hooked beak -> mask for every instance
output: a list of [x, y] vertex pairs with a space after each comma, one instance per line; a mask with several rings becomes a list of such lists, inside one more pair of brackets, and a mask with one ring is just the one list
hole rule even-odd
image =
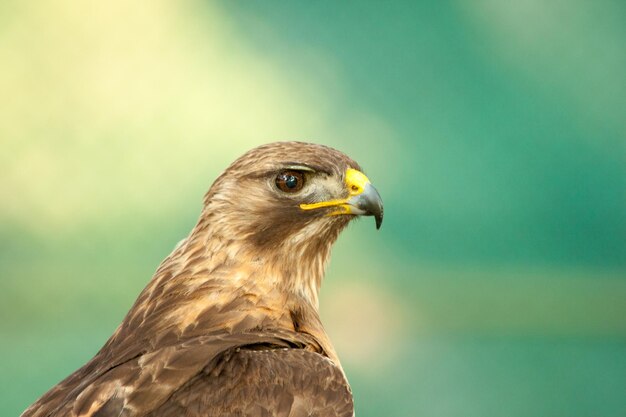
[[325, 207], [335, 207], [338, 209], [328, 214], [330, 215], [354, 215], [375, 216], [376, 229], [379, 229], [383, 220], [383, 204], [379, 193], [364, 174], [357, 170], [350, 168], [346, 172], [345, 181], [349, 194], [348, 198], [308, 204], [301, 204], [300, 208], [304, 210], [310, 210]]
[[346, 202], [346, 204], [349, 208], [350, 214], [370, 216], [374, 216], [376, 225], [376, 229], [380, 229], [383, 219], [383, 205], [382, 200], [377, 190], [371, 183], [366, 183], [362, 192], [349, 198]]

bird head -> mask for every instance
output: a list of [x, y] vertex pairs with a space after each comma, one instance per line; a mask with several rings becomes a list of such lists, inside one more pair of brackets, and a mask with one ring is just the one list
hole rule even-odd
[[214, 221], [223, 225], [227, 235], [245, 237], [257, 246], [275, 249], [286, 244], [313, 242], [321, 238], [337, 235], [348, 222], [358, 216], [374, 216], [376, 228], [380, 228], [383, 218], [383, 206], [381, 197], [357, 163], [341, 152], [322, 145], [298, 142], [278, 142], [261, 146], [248, 152], [231, 164], [215, 182], [206, 197], [204, 215]]
[[383, 204], [379, 194], [356, 162], [341, 152], [325, 146], [299, 142], [279, 142], [261, 146], [248, 152], [232, 163], [214, 183], [205, 198], [205, 204], [197, 230], [203, 230], [222, 253], [226, 246], [235, 262], [258, 263], [281, 267], [281, 275], [297, 281], [298, 277], [318, 288], [333, 244], [341, 231], [351, 220], [359, 216], [373, 216], [378, 229], [383, 220]]

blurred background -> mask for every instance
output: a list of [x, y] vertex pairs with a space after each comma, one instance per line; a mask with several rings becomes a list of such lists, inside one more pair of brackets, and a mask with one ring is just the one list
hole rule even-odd
[[560, 0], [413, 2], [228, 2], [151, 0], [94, 2], [75, 0], [1, 1], [0, 10], [0, 415], [16, 415], [57, 382], [90, 359], [112, 333], [163, 258], [195, 224], [204, 194], [217, 175], [234, 159], [253, 146], [276, 140], [306, 140], [334, 146], [360, 162], [385, 199], [386, 220], [379, 233], [370, 218], [354, 223], [339, 240], [322, 290], [322, 315], [352, 384], [358, 416], [626, 416], [626, 47], [626, 2]]

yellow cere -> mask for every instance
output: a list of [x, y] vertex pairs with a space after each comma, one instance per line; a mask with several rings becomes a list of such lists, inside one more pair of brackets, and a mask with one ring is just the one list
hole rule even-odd
[[353, 168], [349, 168], [346, 172], [345, 179], [346, 184], [348, 187], [351, 196], [357, 195], [362, 193], [366, 185], [370, 183], [370, 180], [361, 172]]
[[[361, 194], [368, 183], [370, 183], [369, 179], [361, 172], [352, 168], [347, 168], [345, 176], [345, 182], [349, 192], [349, 197]], [[329, 215], [350, 214], [351, 212], [351, 205], [345, 204], [349, 198], [344, 199], [339, 199], [308, 204], [300, 204], [300, 208], [304, 210], [311, 210], [326, 207], [336, 206], [340, 209], [329, 214]]]

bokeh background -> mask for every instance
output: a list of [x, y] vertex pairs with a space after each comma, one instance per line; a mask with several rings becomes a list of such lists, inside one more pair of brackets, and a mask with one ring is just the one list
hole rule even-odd
[[354, 223], [338, 241], [323, 289], [321, 312], [352, 384], [358, 416], [626, 416], [626, 2], [563, 0], [400, 2], [268, 2], [151, 1], [3, 0], [0, 8], [0, 415], [16, 415], [59, 380], [88, 360], [112, 333], [160, 262], [195, 223], [205, 191], [225, 166], [249, 148], [275, 140], [307, 140], [334, 146], [360, 162], [385, 199], [386, 220], [379, 233], [370, 218]]

